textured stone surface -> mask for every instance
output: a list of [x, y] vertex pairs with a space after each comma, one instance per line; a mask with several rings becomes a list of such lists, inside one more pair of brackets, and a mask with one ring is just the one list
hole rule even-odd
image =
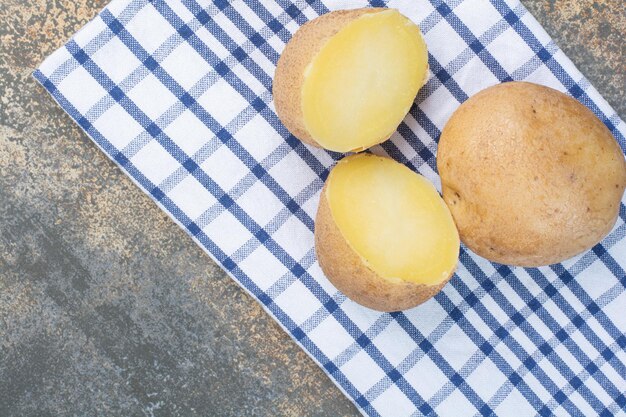
[[[0, 255], [0, 416], [95, 415], [216, 416], [339, 416], [357, 415], [355, 408], [258, 305], [235, 284], [205, 254], [103, 155], [29, 75], [39, 62], [97, 13], [106, 1], [44, 1], [0, 0]], [[625, 117], [626, 55], [626, 21], [620, 1], [556, 0], [528, 0], [524, 2], [605, 97]]]
[[626, 15], [624, 0], [522, 0], [522, 2], [543, 26], [570, 59], [615, 109], [623, 120], [626, 116]]

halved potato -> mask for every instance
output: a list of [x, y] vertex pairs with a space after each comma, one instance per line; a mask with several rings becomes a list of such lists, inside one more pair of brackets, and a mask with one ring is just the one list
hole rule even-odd
[[605, 125], [586, 107], [574, 99], [554, 89], [526, 82], [510, 82], [485, 89], [472, 97], [458, 108], [443, 129], [438, 148], [437, 163], [442, 182], [443, 197], [453, 214], [463, 242], [476, 253], [495, 262], [523, 266], [538, 266], [556, 263], [588, 250], [608, 234], [615, 223], [626, 184], [626, 164], [622, 150]]
[[278, 62], [273, 83], [273, 92], [277, 114], [289, 131], [305, 143], [339, 152], [357, 151], [373, 146], [388, 139], [408, 112], [418, 91], [426, 81], [428, 70], [427, 48], [418, 26], [394, 9], [376, 8], [364, 8], [352, 10], [339, 10], [321, 16], [303, 25], [288, 43]]
[[423, 177], [391, 159], [369, 154], [356, 154], [343, 159], [331, 171], [321, 194], [315, 229], [316, 252], [321, 268], [332, 283], [351, 299], [367, 307], [381, 311], [394, 311], [408, 309], [425, 301], [437, 293], [451, 277], [457, 265], [460, 245], [459, 236], [448, 208], [432, 184]]

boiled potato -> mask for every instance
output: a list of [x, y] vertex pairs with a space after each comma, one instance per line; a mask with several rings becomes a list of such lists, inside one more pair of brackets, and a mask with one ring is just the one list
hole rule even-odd
[[449, 210], [432, 184], [423, 177], [403, 165], [388, 158], [367, 154], [356, 154], [343, 159], [331, 171], [322, 192], [315, 227], [315, 245], [320, 266], [330, 281], [351, 299], [367, 307], [381, 311], [395, 311], [411, 308], [427, 300], [439, 291], [453, 274], [458, 261], [460, 242], [458, 233]]
[[587, 250], [600, 241], [612, 228], [615, 223], [626, 184], [626, 164], [622, 150], [605, 125], [588, 109], [573, 98], [550, 88], [526, 82], [512, 82], [491, 87], [473, 96], [459, 107], [447, 123], [440, 138], [436, 165], [441, 176], [443, 196], [454, 217], [462, 240], [471, 250], [490, 260], [510, 265], [535, 266], [557, 263]]
[[427, 49], [418, 26], [394, 9], [364, 8], [353, 10], [339, 10], [321, 16], [302, 26], [288, 43], [278, 62], [273, 83], [273, 95], [278, 116], [291, 133], [307, 144], [340, 152], [361, 150], [382, 142], [390, 137], [410, 109], [418, 91], [425, 82], [428, 71]]

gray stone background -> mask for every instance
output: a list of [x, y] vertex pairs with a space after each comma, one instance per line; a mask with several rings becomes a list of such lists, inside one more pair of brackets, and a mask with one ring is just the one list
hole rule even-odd
[[[232, 281], [110, 161], [109, 161], [31, 77], [32, 70], [102, 8], [107, 1], [67, 0], [0, 0], [0, 273], [0, 416], [143, 416], [353, 416], [359, 413], [334, 385], [259, 306]], [[522, 0], [531, 11], [622, 117], [626, 116], [626, 17], [623, 0]]]

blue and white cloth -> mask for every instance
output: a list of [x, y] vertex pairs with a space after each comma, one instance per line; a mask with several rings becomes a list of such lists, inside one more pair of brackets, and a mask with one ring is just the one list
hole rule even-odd
[[626, 415], [626, 207], [622, 201], [618, 223], [605, 240], [588, 252], [561, 264], [538, 268], [521, 268], [492, 264], [462, 247], [458, 271], [441, 293], [423, 305], [404, 312], [382, 314], [354, 304], [332, 286], [320, 270], [314, 253], [313, 222], [323, 181], [340, 155], [309, 147], [291, 136], [276, 116], [271, 93], [272, 78], [281, 50], [301, 24], [332, 9], [359, 7], [369, 5], [395, 7], [421, 26], [430, 51], [430, 78], [395, 135], [372, 151], [392, 156], [441, 186], [435, 167], [437, 140], [447, 119], [458, 105], [484, 87], [511, 80], [526, 80], [554, 87], [577, 98], [599, 117], [626, 150], [626, 125], [560, 50], [518, 0], [400, 0], [382, 1], [186, 0], [113, 0], [98, 16], [44, 62], [33, 75], [109, 157], [280, 323], [364, 414], [372, 416], [549, 416]]

